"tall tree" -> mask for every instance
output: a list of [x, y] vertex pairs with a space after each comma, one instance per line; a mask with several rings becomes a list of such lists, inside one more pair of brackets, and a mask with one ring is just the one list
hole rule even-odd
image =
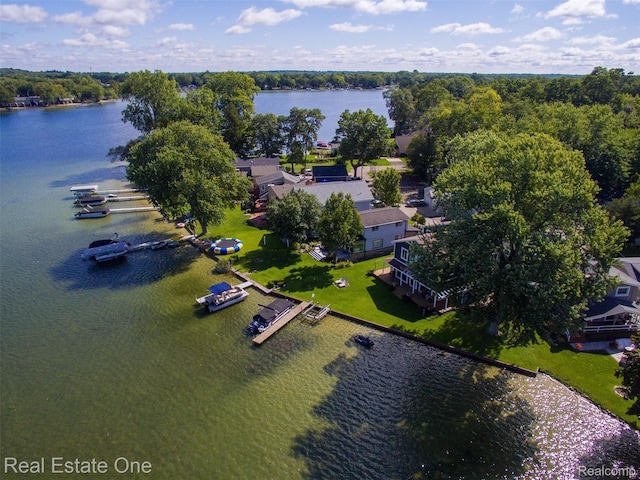
[[126, 174], [130, 180], [147, 190], [151, 201], [159, 205], [162, 210], [172, 218], [178, 218], [188, 211], [200, 222], [204, 234], [208, 233], [208, 226], [220, 224], [224, 218], [224, 210], [247, 198], [250, 182], [245, 178], [237, 174], [233, 165], [236, 157], [219, 134], [214, 134], [205, 127], [184, 122], [175, 122], [164, 128], [154, 130], [132, 149]]
[[124, 123], [131, 123], [140, 133], [147, 134], [157, 128], [165, 127], [171, 123], [180, 119], [183, 107], [183, 100], [178, 93], [176, 81], [170, 80], [166, 73], [158, 70], [152, 73], [146, 70], [138, 72], [131, 73], [124, 82], [121, 89], [121, 98], [129, 102], [122, 113]]
[[[635, 350], [625, 352], [624, 355], [625, 363], [623, 367], [616, 370], [616, 376], [622, 378], [622, 384], [627, 390], [627, 398], [636, 400], [629, 410], [628, 414], [640, 414], [640, 348], [636, 348]], [[640, 344], [640, 334], [637, 333], [632, 336], [631, 340], [637, 345]]]
[[440, 174], [434, 185], [444, 215], [452, 221], [448, 226], [438, 228], [422, 248], [416, 248], [411, 270], [424, 282], [436, 288], [464, 289], [471, 304], [488, 313], [490, 321], [489, 333], [497, 334], [500, 325], [516, 338], [530, 339], [534, 333], [575, 331], [581, 327], [581, 315], [590, 299], [602, 297], [609, 283], [608, 269], [620, 251], [628, 232], [620, 222], [612, 220], [593, 200], [598, 188], [586, 171], [582, 154], [565, 148], [560, 142], [545, 135], [523, 135], [511, 136], [482, 131], [455, 138], [451, 143], [451, 165]]
[[408, 164], [419, 177], [431, 185], [436, 173], [441, 166], [441, 161], [435, 136], [432, 130], [428, 128], [413, 136], [406, 150], [408, 160]]
[[286, 120], [286, 117], [279, 117], [272, 113], [266, 114], [257, 114], [253, 117], [250, 131], [252, 140], [257, 154], [263, 156], [268, 157], [277, 156], [282, 152], [284, 145], [283, 126]]
[[347, 109], [341, 114], [336, 132], [336, 137], [340, 142], [339, 152], [345, 160], [349, 160], [354, 172], [354, 177], [357, 176], [357, 169], [367, 164], [383, 155], [387, 148], [387, 141], [389, 137], [389, 131], [386, 118], [381, 115], [375, 115], [370, 108], [365, 111], [361, 110], [352, 113]]
[[294, 242], [303, 242], [307, 240], [310, 234], [315, 233], [322, 206], [315, 196], [301, 189], [296, 189], [286, 194], [281, 201], [276, 201], [269, 203], [267, 219], [269, 228], [276, 233], [282, 238], [288, 239]]
[[[302, 162], [306, 164], [306, 155], [313, 147], [317, 140], [318, 132], [325, 117], [319, 109], [303, 109], [292, 107], [284, 123], [285, 143], [289, 154], [293, 154], [297, 160], [302, 153]], [[292, 159], [292, 173], [294, 166]]]
[[363, 232], [363, 224], [354, 202], [350, 194], [338, 193], [332, 193], [326, 202], [318, 223], [318, 233], [323, 246], [328, 250], [333, 251], [341, 249], [350, 250]]
[[249, 75], [237, 72], [224, 72], [211, 75], [207, 74], [205, 87], [211, 89], [217, 97], [217, 106], [222, 114], [222, 135], [233, 151], [239, 155], [244, 156], [248, 155], [248, 146], [246, 142], [246, 136], [255, 110], [253, 101], [259, 89]]
[[415, 129], [416, 121], [416, 113], [413, 96], [409, 88], [394, 88], [396, 89], [386, 90], [383, 94], [389, 114], [390, 119], [394, 121], [394, 136], [396, 136], [409, 133]]
[[374, 173], [372, 185], [372, 193], [375, 198], [383, 202], [388, 206], [398, 205], [402, 200], [400, 189], [400, 184], [401, 176], [394, 168], [390, 168]]

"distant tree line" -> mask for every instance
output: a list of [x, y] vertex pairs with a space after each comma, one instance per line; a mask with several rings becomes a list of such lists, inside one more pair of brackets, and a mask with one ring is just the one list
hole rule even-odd
[[416, 133], [407, 151], [409, 163], [428, 183], [448, 164], [449, 141], [456, 136], [479, 130], [489, 130], [514, 135], [520, 133], [545, 133], [583, 154], [589, 172], [600, 188], [599, 197], [603, 200], [620, 197], [640, 172], [640, 78], [619, 68], [596, 67], [590, 74], [582, 77], [573, 77], [451, 76], [388, 90], [384, 93], [390, 117], [395, 123], [394, 135]]
[[[45, 106], [69, 102], [95, 102], [107, 99], [113, 99], [118, 97], [118, 81], [111, 81], [105, 77], [103, 81], [100, 77], [93, 74], [86, 74], [66, 72], [32, 72], [10, 69], [0, 69], [0, 106], [11, 106], [15, 101], [16, 97], [30, 97], [33, 103], [24, 106]], [[121, 80], [124, 77], [117, 77]]]

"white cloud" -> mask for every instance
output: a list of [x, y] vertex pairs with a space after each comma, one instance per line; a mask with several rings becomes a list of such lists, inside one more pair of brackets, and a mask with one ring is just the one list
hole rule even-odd
[[101, 31], [104, 34], [111, 37], [125, 37], [129, 35], [130, 31], [126, 28], [121, 27], [117, 26], [109, 25], [104, 27]]
[[66, 46], [83, 47], [94, 47], [110, 49], [124, 49], [128, 47], [128, 44], [119, 40], [112, 40], [110, 41], [97, 36], [92, 33], [86, 33], [79, 38], [73, 39], [64, 39], [61, 43]]
[[621, 48], [626, 49], [640, 49], [640, 37], [628, 41], [618, 46]]
[[299, 8], [310, 8], [314, 7], [327, 8], [341, 8], [350, 9], [374, 15], [383, 14], [390, 14], [402, 12], [407, 12], [424, 11], [427, 7], [427, 2], [414, 0], [382, 0], [378, 1], [372, 0], [283, 0], [295, 5]]
[[494, 57], [503, 56], [507, 55], [511, 53], [511, 49], [510, 48], [498, 45], [487, 51], [487, 55]]
[[266, 8], [259, 11], [254, 7], [251, 7], [243, 11], [238, 18], [238, 24], [246, 26], [261, 24], [271, 26], [284, 22], [292, 20], [300, 16], [303, 13], [299, 10], [289, 9], [278, 12], [271, 8]]
[[340, 24], [333, 24], [329, 26], [331, 30], [350, 33], [365, 33], [371, 30], [374, 27], [371, 25], [353, 25], [349, 22], [345, 22]]
[[605, 6], [605, 0], [569, 0], [548, 11], [545, 16], [548, 18], [561, 17], [603, 17], [606, 15]]
[[362, 25], [353, 25], [349, 22], [346, 22], [338, 24], [333, 24], [328, 27], [332, 30], [349, 33], [365, 33], [374, 30], [393, 31], [394, 27], [391, 25], [384, 26]]
[[502, 33], [507, 31], [501, 28], [492, 27], [486, 23], [479, 23], [464, 25], [459, 24], [461, 23], [451, 23], [432, 28], [430, 33], [442, 33], [463, 34], [471, 35], [488, 34], [493, 34]]
[[602, 35], [594, 35], [596, 36], [588, 37], [584, 36], [578, 37], [573, 38], [568, 41], [569, 44], [576, 45], [592, 44], [597, 45], [611, 45], [616, 41], [615, 37], [609, 37]]
[[520, 42], [543, 42], [560, 39], [565, 35], [558, 30], [554, 28], [550, 27], [545, 27], [541, 29], [527, 35], [520, 37], [516, 38], [515, 41]]
[[516, 3], [511, 11], [511, 13], [515, 14], [519, 14], [523, 12], [524, 11], [524, 7], [519, 4]]
[[36, 7], [28, 5], [23, 5], [10, 4], [6, 5], [0, 5], [0, 21], [11, 23], [35, 23], [43, 21], [48, 15], [44, 9], [40, 7]]
[[92, 25], [145, 25], [159, 11], [160, 7], [158, 0], [84, 0], [85, 3], [93, 7], [97, 7], [97, 11], [92, 15], [85, 16], [80, 12], [72, 12], [59, 15], [53, 17], [54, 21], [86, 28]]
[[169, 25], [168, 29], [170, 30], [183, 31], [191, 31], [195, 30], [195, 26], [193, 24], [187, 23], [177, 23]]
[[251, 32], [251, 28], [244, 27], [240, 25], [234, 25], [225, 31], [226, 34], [243, 34]]
[[251, 31], [251, 26], [259, 24], [270, 26], [276, 25], [280, 23], [292, 20], [302, 15], [301, 10], [289, 9], [278, 12], [272, 8], [266, 8], [262, 10], [257, 10], [256, 7], [251, 7], [241, 12], [236, 25], [228, 29], [225, 33], [234, 34], [247, 33]]

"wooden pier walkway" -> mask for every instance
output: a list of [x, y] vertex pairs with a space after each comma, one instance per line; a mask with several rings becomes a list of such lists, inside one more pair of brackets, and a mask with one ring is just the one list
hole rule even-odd
[[253, 343], [256, 345], [260, 345], [282, 328], [293, 319], [298, 316], [301, 312], [309, 306], [309, 302], [302, 302], [297, 305], [282, 318], [277, 322], [266, 330], [253, 338]]

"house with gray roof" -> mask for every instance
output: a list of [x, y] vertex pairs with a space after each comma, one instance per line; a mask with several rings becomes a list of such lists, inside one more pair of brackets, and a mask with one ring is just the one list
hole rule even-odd
[[277, 171], [277, 172], [266, 175], [254, 177], [252, 178], [254, 185], [254, 195], [261, 198], [265, 197], [269, 194], [268, 187], [271, 185], [294, 185], [300, 183], [300, 178], [283, 171]]
[[258, 158], [241, 159], [237, 159], [235, 163], [235, 167], [238, 171], [247, 173], [247, 175], [252, 176], [251, 171], [252, 167], [257, 167], [268, 166], [280, 168], [279, 158], [258, 157]]
[[359, 212], [363, 225], [363, 230], [362, 239], [354, 247], [353, 252], [354, 256], [384, 255], [392, 251], [393, 247], [394, 241], [404, 238], [408, 229], [409, 218], [401, 209], [394, 207], [384, 207]]
[[316, 183], [309, 184], [303, 183], [299, 183], [294, 186], [295, 189], [302, 189], [309, 193], [314, 195], [323, 206], [333, 193], [343, 192], [345, 195], [350, 194], [358, 211], [365, 211], [372, 208], [371, 203], [374, 199], [370, 189], [366, 182], [361, 180], [356, 180], [352, 181]]
[[609, 276], [614, 279], [615, 285], [607, 293], [602, 301], [590, 304], [585, 316], [583, 332], [586, 337], [593, 338], [606, 338], [627, 337], [633, 332], [640, 331], [640, 257], [624, 257], [618, 259], [609, 271]]

